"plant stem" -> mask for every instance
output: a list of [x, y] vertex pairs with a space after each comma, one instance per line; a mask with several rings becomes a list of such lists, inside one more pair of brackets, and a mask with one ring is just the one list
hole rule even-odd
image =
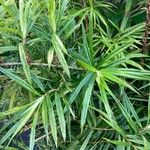
[[[22, 66], [22, 63], [20, 62], [13, 62], [9, 63], [0, 63], [0, 66], [3, 67], [16, 66]], [[35, 66], [44, 67], [48, 67], [48, 64], [46, 63], [29, 63], [30, 66]], [[69, 69], [76, 70], [85, 70], [82, 68], [78, 68], [80, 67], [76, 68], [78, 67], [68, 66]], [[62, 66], [60, 65], [51, 65], [51, 67], [58, 68], [62, 68]]]
[[[144, 54], [148, 54], [148, 38], [149, 34], [150, 20], [150, 0], [147, 0], [146, 9], [146, 17], [145, 26], [145, 30], [143, 40], [143, 44], [142, 53]], [[144, 64], [144, 60], [142, 57], [141, 60], [142, 66]]]

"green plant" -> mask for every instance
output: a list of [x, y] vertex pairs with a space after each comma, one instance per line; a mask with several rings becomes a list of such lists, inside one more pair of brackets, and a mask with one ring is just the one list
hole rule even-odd
[[[145, 54], [140, 52], [143, 47], [142, 39], [143, 40], [145, 29], [145, 10], [146, 2], [134, 0], [132, 1], [106, 1], [90, 0], [86, 1], [58, 0], [47, 0], [43, 1], [33, 0], [21, 0], [17, 1], [13, 0], [0, 0], [0, 36], [1, 40], [0, 53], [1, 57], [0, 68], [0, 81], [1, 85], [0, 100], [0, 123], [0, 145], [2, 149], [71, 149], [78, 149], [83, 150], [88, 149], [92, 150], [96, 149], [105, 150], [110, 149], [127, 150], [148, 150], [150, 146], [149, 127], [150, 110], [149, 99], [149, 83], [150, 77], [148, 52]], [[21, 136], [27, 131], [29, 131], [29, 146]]]

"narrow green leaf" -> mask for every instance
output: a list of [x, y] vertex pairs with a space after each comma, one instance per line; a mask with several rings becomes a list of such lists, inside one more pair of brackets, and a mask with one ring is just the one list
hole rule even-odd
[[52, 62], [54, 54], [54, 52], [53, 48], [49, 48], [51, 49], [48, 51], [47, 59], [49, 68], [51, 67]]
[[44, 100], [41, 107], [42, 119], [42, 121], [46, 135], [47, 142], [48, 144], [49, 137], [49, 133], [48, 132], [49, 128], [49, 124], [48, 119], [49, 121], [48, 116], [48, 112], [49, 114], [46, 100]]
[[53, 106], [50, 98], [49, 97], [48, 95], [46, 98], [46, 99], [48, 110], [49, 114], [48, 112], [49, 117], [49, 121], [52, 135], [53, 138], [56, 146], [57, 148], [57, 129], [55, 115], [53, 108]]
[[0, 118], [2, 118], [9, 115], [13, 114], [22, 110], [23, 110], [31, 105], [32, 104], [27, 104], [25, 105], [16, 107], [3, 112], [0, 112]]
[[129, 17], [130, 14], [130, 10], [132, 6], [132, 2], [133, 4], [132, 0], [128, 0], [126, 3], [125, 12], [123, 19], [121, 23], [121, 25], [120, 29], [122, 30], [126, 28], [128, 20], [130, 16]]
[[122, 95], [124, 100], [127, 106], [129, 112], [130, 110], [131, 113], [135, 119], [140, 128], [142, 128], [142, 125], [138, 115], [134, 107], [133, 108], [133, 104], [130, 102], [129, 98], [125, 92], [124, 90], [122, 93]]
[[67, 6], [69, 2], [69, 0], [60, 0], [59, 3], [58, 14], [59, 14], [57, 18], [58, 23], [64, 15], [65, 11], [67, 8]]
[[58, 45], [56, 40], [52, 38], [52, 40], [53, 48], [54, 48], [59, 61], [67, 75], [70, 77], [70, 72], [66, 61], [62, 52], [62, 50], [60, 46]]
[[4, 33], [2, 32], [7, 33], [11, 33], [21, 36], [20, 31], [16, 29], [12, 28], [7, 28], [9, 27], [5, 28], [7, 27], [0, 27], [0, 32]]
[[111, 140], [104, 138], [105, 140], [113, 144], [123, 146], [131, 146], [131, 144], [123, 141], [113, 140]]
[[26, 123], [28, 121], [32, 114], [34, 110], [32, 111], [32, 110], [27, 113], [17, 122], [16, 122], [15, 126], [14, 124], [12, 128], [11, 126], [11, 128], [3, 137], [0, 141], [0, 144], [2, 144], [11, 137], [10, 142], [9, 140], [9, 144], [14, 137], [15, 135], [16, 137], [16, 135]]
[[108, 28], [108, 27], [105, 17], [101, 14], [95, 9], [94, 8], [94, 13], [98, 16], [101, 22]]
[[3, 149], [8, 150], [19, 150], [17, 148], [9, 146], [5, 147], [7, 146], [0, 146], [0, 150], [1, 149], [5, 150]]
[[79, 93], [85, 84], [89, 81], [90, 81], [91, 77], [92, 79], [93, 74], [91, 73], [89, 73], [84, 77], [85, 78], [81, 80], [81, 81], [74, 91], [70, 96], [69, 101], [70, 104], [73, 103], [76, 98], [79, 94]]
[[114, 119], [112, 119], [110, 120], [109, 116], [105, 113], [99, 109], [98, 109], [94, 107], [90, 106], [90, 108], [98, 112], [105, 117], [101, 117], [105, 122], [113, 128], [115, 129], [113, 130], [115, 130], [124, 137], [126, 137], [126, 134], [123, 130], [117, 123]]
[[8, 6], [5, 2], [4, 0], [0, 0], [0, 2], [4, 9], [5, 10], [11, 15], [12, 15], [12, 11], [10, 10]]
[[80, 149], [81, 150], [86, 150], [86, 147], [92, 135], [93, 131], [90, 131], [89, 135], [87, 136], [85, 140]]
[[36, 83], [36, 84], [41, 90], [42, 91], [45, 93], [45, 88], [43, 83], [42, 80], [40, 80], [38, 76], [34, 74], [32, 74], [32, 81], [33, 79], [34, 83]]
[[89, 32], [88, 36], [89, 46], [91, 54], [92, 57], [93, 55], [93, 40], [94, 34], [93, 36], [94, 32], [93, 34], [94, 30], [93, 32], [94, 29], [93, 28], [94, 16], [93, 9], [92, 7], [90, 12], [89, 19]]
[[97, 69], [94, 67], [80, 60], [77, 60], [79, 64], [85, 68], [89, 71], [93, 72], [97, 72]]
[[150, 142], [143, 136], [142, 136], [144, 143], [144, 150], [149, 150], [150, 148]]
[[[68, 101], [65, 97], [62, 97], [62, 98], [64, 102], [66, 107], [69, 111], [75, 120], [75, 115], [71, 107], [71, 106]], [[65, 110], [64, 108], [64, 112], [65, 114]]]
[[0, 49], [0, 54], [10, 51], [16, 51], [18, 48], [15, 46], [1, 46]]
[[24, 47], [22, 43], [20, 43], [19, 46], [19, 52], [21, 61], [23, 68], [24, 71], [27, 79], [30, 85], [32, 85], [31, 75], [29, 67], [27, 61], [26, 57], [27, 57], [25, 53]]
[[120, 78], [109, 73], [107, 73], [107, 69], [106, 71], [101, 71], [103, 76], [110, 81], [117, 83], [119, 85], [123, 85], [121, 86], [127, 87], [133, 91], [137, 93], [138, 93], [134, 88], [125, 81]]
[[83, 126], [85, 125], [87, 114], [90, 101], [91, 97], [94, 84], [94, 81], [96, 80], [92, 79], [91, 80], [88, 85], [87, 89], [85, 93], [82, 105], [81, 118], [81, 130], [83, 130]]
[[83, 23], [82, 26], [82, 33], [83, 43], [83, 47], [85, 54], [86, 58], [91, 65], [91, 59], [92, 61], [91, 55], [92, 57], [91, 49], [89, 47], [88, 43], [85, 29]]
[[60, 127], [64, 141], [66, 140], [66, 123], [64, 115], [64, 113], [61, 101], [60, 97], [56, 92], [55, 94], [55, 98], [56, 106], [58, 117], [59, 122], [60, 126]]
[[55, 0], [45, 0], [46, 2], [47, 8], [48, 6], [49, 18], [49, 22], [53, 33], [57, 32], [56, 31], [56, 23], [55, 19], [56, 19], [55, 13], [56, 7]]
[[138, 127], [135, 122], [131, 117], [127, 110], [125, 108], [121, 103], [120, 101], [113, 93], [109, 88], [107, 84], [104, 82], [105, 84], [105, 88], [107, 91], [113, 98], [117, 104], [121, 111], [124, 116], [134, 131], [137, 132]]
[[58, 35], [54, 34], [53, 33], [54, 42], [55, 40], [57, 44], [60, 48], [65, 54], [69, 54], [68, 53], [63, 43], [59, 37]]
[[25, 8], [24, 0], [19, 0], [19, 16], [20, 26], [22, 34], [22, 37], [24, 41], [26, 37], [26, 31], [27, 33], [26, 29], [27, 31], [27, 26], [26, 19], [24, 15], [24, 6]]
[[[8, 144], [11, 142], [11, 141], [18, 133], [24, 126], [32, 116], [35, 111], [39, 106], [45, 97], [45, 95], [44, 95], [40, 97], [34, 102], [34, 103], [33, 105], [28, 108], [28, 109], [23, 112], [21, 117], [19, 121], [7, 132], [5, 136], [7, 137], [10, 133], [14, 135], [11, 136], [11, 138]], [[13, 133], [13, 129], [15, 130]]]
[[38, 115], [39, 111], [38, 113], [39, 110], [37, 110], [34, 116], [34, 117], [31, 129], [30, 137], [30, 141], [29, 150], [34, 150], [35, 140], [36, 128], [38, 120]]
[[39, 93], [34, 89], [33, 88], [33, 87], [29, 85], [29, 84], [19, 77], [15, 75], [8, 70], [6, 69], [2, 69], [4, 68], [0, 67], [0, 72], [4, 73], [5, 74], [10, 78], [26, 89], [31, 92], [37, 95], [39, 95]]
[[101, 79], [100, 83], [99, 81], [98, 84], [99, 88], [101, 96], [102, 97], [98, 96], [99, 98], [104, 104], [105, 109], [107, 113], [108, 117], [110, 120], [115, 118], [113, 118], [113, 113], [111, 107], [110, 107], [108, 99], [107, 94], [105, 87], [105, 81]]

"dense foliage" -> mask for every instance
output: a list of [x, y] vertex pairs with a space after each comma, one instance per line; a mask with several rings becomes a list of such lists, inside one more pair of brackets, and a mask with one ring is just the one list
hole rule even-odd
[[15, 150], [48, 150], [52, 149], [69, 150], [150, 150], [150, 81], [150, 66], [148, 37], [149, 31], [149, 12], [146, 1], [136, 0], [55, 0], [0, 0], [0, 95], [0, 149]]

